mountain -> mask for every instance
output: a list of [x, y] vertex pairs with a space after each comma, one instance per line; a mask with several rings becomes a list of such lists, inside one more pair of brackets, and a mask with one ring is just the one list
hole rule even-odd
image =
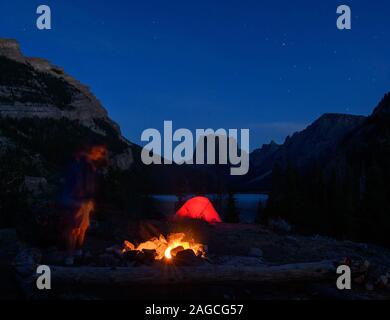
[[389, 115], [390, 113], [390, 93], [387, 93], [374, 110], [372, 116]]
[[349, 133], [365, 121], [367, 117], [342, 114], [334, 114], [328, 113], [323, 115], [302, 131], [294, 133], [291, 137], [287, 137], [285, 141], [282, 145], [278, 145], [274, 142], [268, 145], [263, 145], [263, 147], [252, 152], [250, 156], [251, 164], [251, 170], [243, 187], [254, 190], [262, 190], [270, 188], [270, 176], [274, 167], [277, 164], [285, 168], [289, 164], [304, 170], [307, 165], [315, 161], [324, 162], [337, 150], [339, 144], [346, 136]]
[[[22, 54], [17, 40], [0, 39], [0, 114], [1, 124], [0, 131], [2, 136], [13, 135], [13, 139], [25, 144], [36, 138], [41, 139], [40, 148], [46, 143], [52, 143], [51, 147], [65, 147], [53, 134], [49, 129], [57, 126], [62, 127], [57, 134], [68, 132], [67, 140], [71, 140], [72, 136], [77, 136], [79, 130], [86, 134], [84, 142], [82, 137], [77, 137], [79, 144], [98, 141], [109, 146], [112, 165], [124, 170], [130, 169], [133, 159], [132, 149], [134, 146], [122, 136], [118, 125], [109, 118], [107, 112], [88, 88], [70, 76], [61, 68], [52, 64], [48, 61], [43, 59], [26, 57]], [[35, 137], [31, 137], [31, 127], [27, 128], [25, 124], [33, 123], [40, 130]]]
[[109, 153], [108, 166], [102, 170], [99, 199], [107, 205], [115, 206], [129, 212], [130, 204], [135, 202], [134, 198], [143, 181], [137, 162], [141, 148], [128, 141], [122, 136], [118, 125], [110, 119], [107, 112], [89, 88], [70, 76], [61, 68], [44, 59], [27, 57], [23, 55], [16, 40], [0, 39], [0, 160], [2, 164], [0, 168], [0, 227], [15, 219], [22, 210], [21, 205], [27, 205], [22, 209], [31, 213], [31, 208], [47, 202], [55, 203], [58, 199], [64, 184], [69, 167], [77, 153], [91, 146], [104, 145]]
[[[229, 154], [226, 155], [226, 163], [224, 164], [219, 162], [220, 158], [220, 151], [229, 152], [229, 145], [233, 146], [238, 149], [238, 153], [240, 156], [243, 150], [240, 150], [237, 142], [234, 138], [225, 136], [224, 140], [226, 143], [226, 150], [220, 146], [221, 142], [221, 136], [208, 134], [204, 142], [198, 141], [193, 149], [192, 164], [179, 165], [175, 164], [169, 165], [159, 165], [143, 166], [143, 171], [146, 175], [150, 184], [150, 192], [155, 193], [192, 194], [220, 193], [227, 192], [236, 185], [240, 178], [231, 175], [231, 168], [239, 166], [230, 163]], [[207, 159], [211, 156], [210, 151], [214, 153], [215, 164], [207, 164]], [[206, 140], [215, 142], [213, 149], [208, 149], [208, 144]], [[197, 155], [198, 151], [202, 160], [204, 164], [197, 164]]]
[[[272, 175], [272, 185], [267, 214], [267, 218], [278, 216], [288, 220], [303, 231], [328, 234], [335, 236], [359, 241], [390, 245], [388, 235], [390, 231], [390, 96], [388, 92], [379, 103], [370, 116], [353, 120], [349, 119], [347, 123], [351, 124], [349, 130], [340, 129], [338, 138], [325, 144], [331, 147], [322, 149], [326, 152], [314, 152], [319, 158], [312, 157], [305, 165], [306, 171], [301, 171], [299, 161], [292, 162], [292, 166], [275, 168]], [[336, 131], [329, 129], [329, 134]], [[306, 140], [306, 147], [311, 145]]]

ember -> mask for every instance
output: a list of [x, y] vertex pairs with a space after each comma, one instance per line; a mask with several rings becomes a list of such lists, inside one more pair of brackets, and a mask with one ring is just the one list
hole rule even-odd
[[155, 259], [156, 260], [168, 259], [169, 260], [176, 256], [180, 252], [186, 250], [192, 250], [195, 255], [199, 257], [205, 257], [206, 251], [204, 245], [197, 243], [192, 239], [186, 241], [186, 234], [182, 233], [172, 233], [165, 238], [162, 234], [158, 238], [156, 237], [142, 243], [136, 246], [132, 243], [128, 241], [124, 241], [122, 252], [136, 251], [153, 250], [156, 252]]

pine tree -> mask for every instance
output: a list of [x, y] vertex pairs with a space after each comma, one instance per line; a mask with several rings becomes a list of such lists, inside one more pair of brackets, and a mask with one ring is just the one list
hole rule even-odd
[[255, 219], [255, 223], [260, 224], [265, 224], [266, 222], [266, 220], [264, 214], [264, 208], [261, 198], [258, 203], [256, 215]]
[[225, 222], [230, 223], [240, 223], [239, 214], [237, 210], [234, 195], [232, 192], [229, 192], [228, 199], [227, 207], [225, 215]]

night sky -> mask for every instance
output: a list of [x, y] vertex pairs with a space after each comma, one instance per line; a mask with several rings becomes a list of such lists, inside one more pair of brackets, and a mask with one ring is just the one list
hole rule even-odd
[[[90, 87], [115, 121], [119, 123], [125, 136], [134, 142], [140, 143], [141, 132], [148, 127], [161, 128], [164, 120], [173, 120], [175, 128], [251, 128], [251, 150], [272, 139], [282, 143], [287, 135], [303, 128], [326, 111], [368, 115], [385, 92], [390, 91], [390, 2], [386, 0], [335, 1], [303, 0], [292, 1], [228, 0], [169, 0], [152, 1], [116, 0], [106, 1], [66, 0], [49, 1], [14, 0], [0, 2], [0, 37], [18, 39], [25, 55], [47, 58]], [[336, 28], [336, 7], [342, 4], [350, 4], [353, 14], [352, 31], [341, 31]], [[36, 27], [36, 9], [39, 4], [51, 5], [53, 30], [40, 32]]]

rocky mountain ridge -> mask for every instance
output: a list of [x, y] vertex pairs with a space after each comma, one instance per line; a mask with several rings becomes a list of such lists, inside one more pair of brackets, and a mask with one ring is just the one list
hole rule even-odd
[[[305, 151], [311, 146], [318, 157], [309, 159], [303, 171], [294, 157], [290, 157], [290, 165], [284, 167], [276, 166], [272, 172], [272, 186], [267, 208], [267, 218], [278, 217], [285, 219], [297, 227], [302, 232], [319, 233], [356, 241], [369, 242], [389, 246], [390, 218], [390, 181], [390, 94], [386, 94], [369, 117], [355, 119], [343, 116], [342, 126], [332, 125], [333, 130], [317, 130], [304, 140]], [[323, 135], [325, 139], [317, 141], [318, 149], [314, 144], [317, 131], [317, 138]], [[331, 140], [325, 138], [328, 134]]]
[[18, 41], [11, 39], [0, 39], [0, 118], [4, 119], [8, 118], [15, 119], [37, 119], [57, 121], [65, 119], [85, 127], [94, 133], [104, 137], [103, 141], [108, 139], [116, 141], [123, 146], [120, 151], [112, 152], [111, 157], [113, 165], [123, 170], [129, 169], [134, 161], [133, 150], [136, 147], [122, 136], [118, 125], [110, 119], [107, 112], [88, 87], [84, 85], [69, 75], [60, 67], [52, 64], [46, 59], [26, 57], [22, 54]]
[[273, 142], [253, 151], [250, 156], [251, 162], [251, 169], [245, 188], [255, 189], [267, 187], [269, 182], [267, 180], [272, 172], [272, 170], [276, 164], [280, 165], [284, 167], [289, 164], [291, 164], [299, 168], [303, 168], [308, 164], [314, 161], [324, 162], [330, 156], [335, 153], [338, 146], [346, 135], [365, 121], [366, 117], [345, 114], [328, 113], [324, 114], [305, 129], [286, 138], [285, 142], [281, 146]]

